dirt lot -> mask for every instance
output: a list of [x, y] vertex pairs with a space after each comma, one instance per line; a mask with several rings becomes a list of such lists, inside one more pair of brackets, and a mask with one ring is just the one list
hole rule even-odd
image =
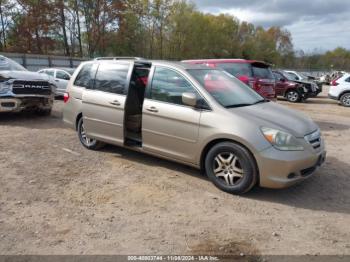
[[350, 254], [350, 109], [338, 106], [336, 102], [321, 97], [304, 104], [293, 105], [284, 101], [279, 102], [308, 114], [320, 125], [327, 143], [328, 159], [324, 167], [312, 178], [302, 184], [286, 190], [271, 190], [256, 188], [250, 193], [241, 197], [221, 192], [196, 170], [187, 167], [111, 146], [99, 152], [85, 150], [79, 143], [74, 131], [64, 127], [61, 121], [63, 103], [59, 101], [55, 103], [53, 115], [49, 117], [38, 117], [22, 114], [0, 116], [0, 254], [206, 254], [210, 253], [221, 254], [309, 254], [313, 255], [322, 254]]

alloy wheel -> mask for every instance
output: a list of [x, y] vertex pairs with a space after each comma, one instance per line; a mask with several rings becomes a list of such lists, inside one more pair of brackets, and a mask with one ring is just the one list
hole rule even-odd
[[234, 186], [240, 183], [244, 176], [244, 172], [239, 159], [235, 154], [228, 152], [226, 153], [221, 153], [216, 156], [214, 160], [214, 168], [213, 166], [215, 176], [227, 185], [230, 186]]
[[343, 96], [342, 99], [342, 104], [345, 106], [350, 106], [350, 94], [347, 94]]
[[88, 147], [93, 145], [95, 142], [96, 144], [96, 140], [92, 139], [88, 137], [87, 136], [85, 130], [83, 122], [81, 125], [80, 132], [81, 141], [85, 144], [84, 145]]
[[288, 91], [287, 97], [288, 101], [295, 102], [297, 102], [299, 98], [299, 94], [295, 91], [290, 91], [289, 93]]

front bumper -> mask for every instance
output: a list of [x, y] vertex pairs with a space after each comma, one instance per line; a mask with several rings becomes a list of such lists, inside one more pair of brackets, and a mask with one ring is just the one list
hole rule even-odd
[[21, 102], [19, 99], [13, 98], [0, 98], [0, 112], [18, 112], [22, 110], [21, 107]]
[[40, 96], [35, 95], [31, 96], [17, 96], [1, 97], [0, 95], [0, 112], [20, 112], [29, 109], [33, 108], [48, 109], [52, 108], [53, 104], [53, 97], [51, 96]]
[[279, 151], [272, 147], [262, 152], [256, 157], [260, 175], [260, 186], [268, 188], [283, 188], [291, 186], [304, 180], [310, 177], [322, 166], [326, 159], [326, 152], [323, 145], [318, 151], [314, 150], [314, 152], [310, 150], [300, 151]]

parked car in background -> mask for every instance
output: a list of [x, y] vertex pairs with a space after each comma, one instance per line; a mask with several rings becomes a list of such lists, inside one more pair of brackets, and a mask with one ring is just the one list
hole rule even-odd
[[38, 71], [38, 73], [47, 75], [54, 81], [57, 88], [56, 89], [56, 96], [63, 96], [66, 90], [69, 81], [75, 70], [76, 69], [70, 68], [46, 68]]
[[55, 86], [50, 82], [47, 76], [34, 72], [30, 72], [18, 63], [10, 59], [0, 55], [0, 112], [18, 112], [26, 110], [30, 110], [42, 115], [50, 114], [53, 104], [55, 90]]
[[338, 79], [336, 79], [331, 82], [331, 86], [329, 90], [329, 97], [336, 100], [340, 101], [340, 102], [343, 106], [350, 107], [350, 73], [346, 73]]
[[305, 80], [309, 80], [307, 76], [299, 72], [295, 71], [285, 70], [285, 71], [289, 76], [295, 80], [300, 81]]
[[208, 66], [214, 68], [220, 68], [224, 70], [230, 74], [236, 77], [244, 83], [248, 85], [265, 98], [274, 100], [276, 99], [275, 84], [275, 79], [273, 75], [271, 70], [270, 65], [264, 62], [254, 60], [234, 59], [210, 59], [206, 60], [187, 60], [182, 62], [193, 64], [200, 64]]
[[304, 88], [307, 89], [307, 97], [305, 98], [310, 98], [317, 97], [320, 92], [321, 94], [322, 90], [322, 85], [321, 83], [317, 84], [315, 81], [309, 80], [308, 80], [307, 76], [304, 75], [300, 73], [293, 71], [280, 70], [289, 80], [300, 84], [303, 85]]
[[322, 91], [323, 83], [315, 77], [310, 75], [307, 75], [303, 73], [295, 71], [286, 70], [285, 72], [293, 79], [297, 81], [306, 81], [313, 82], [317, 85], [320, 90], [321, 93]]
[[129, 60], [97, 60], [82, 63], [70, 81], [64, 98], [63, 119], [66, 124], [77, 131], [78, 137], [84, 147], [94, 150], [102, 147], [105, 142], [179, 162], [202, 169], [217, 187], [227, 192], [238, 194], [245, 193], [258, 183], [263, 187], [278, 188], [286, 187], [311, 177], [324, 162], [326, 155], [324, 144], [319, 128], [311, 119], [281, 105], [267, 100], [237, 79], [221, 69], [179, 62]]
[[300, 102], [306, 99], [307, 97], [307, 90], [305, 90], [302, 84], [296, 82], [291, 80], [286, 76], [284, 72], [276, 70], [272, 70], [276, 80], [276, 95], [279, 96], [285, 97], [288, 101], [293, 103]]
[[319, 79], [319, 80], [322, 84], [329, 85], [330, 85], [331, 80], [331, 76], [329, 74], [326, 74], [322, 75]]

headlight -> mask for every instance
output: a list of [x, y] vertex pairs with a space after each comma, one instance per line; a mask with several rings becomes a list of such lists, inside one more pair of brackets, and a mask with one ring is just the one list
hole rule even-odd
[[11, 89], [11, 85], [9, 83], [5, 82], [0, 82], [0, 94], [3, 94], [9, 92]]
[[265, 127], [262, 127], [261, 130], [265, 138], [277, 149], [283, 151], [302, 151], [305, 149], [304, 148], [297, 140], [293, 135], [286, 133], [282, 131]]

